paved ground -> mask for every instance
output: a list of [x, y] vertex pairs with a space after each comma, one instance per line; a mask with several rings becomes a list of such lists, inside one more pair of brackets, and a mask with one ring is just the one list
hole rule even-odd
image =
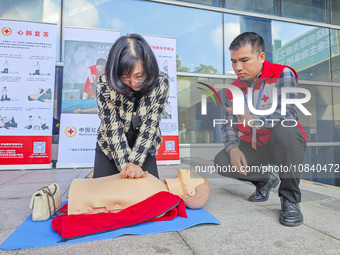
[[[246, 199], [254, 190], [253, 185], [212, 174], [205, 174], [211, 185], [210, 199], [204, 208], [221, 221], [222, 225], [200, 225], [182, 231], [140, 236], [124, 236], [108, 240], [40, 248], [9, 251], [0, 251], [0, 254], [106, 254], [244, 254], [340, 254], [340, 188], [336, 187], [303, 182], [300, 186], [304, 197], [301, 206], [305, 219], [303, 225], [294, 228], [282, 226], [278, 221], [280, 207], [277, 190], [273, 190], [268, 201], [261, 203], [251, 203]], [[41, 187], [56, 182], [60, 185], [63, 196], [63, 201], [66, 200], [69, 186], [73, 178], [84, 178], [92, 169], [54, 169], [52, 170], [9, 171], [0, 171], [0, 244], [32, 213], [28, 208], [31, 195]], [[183, 163], [181, 166], [162, 166], [158, 168], [162, 179], [175, 176], [178, 169], [186, 167]], [[206, 164], [210, 163], [196, 158], [199, 163]]]

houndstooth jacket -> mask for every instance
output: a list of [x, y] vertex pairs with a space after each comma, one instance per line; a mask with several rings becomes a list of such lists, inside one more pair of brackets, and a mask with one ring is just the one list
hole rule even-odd
[[[163, 110], [168, 99], [169, 91], [169, 77], [165, 74], [160, 72], [159, 81], [151, 93], [147, 96], [143, 96], [139, 101], [139, 105], [135, 113], [133, 110], [133, 103], [123, 95], [115, 91], [107, 81], [104, 75], [101, 77], [101, 81], [97, 85], [97, 98], [98, 112], [101, 122], [98, 132], [98, 145], [109, 159], [113, 159], [117, 167], [120, 171], [130, 162], [142, 166], [149, 151], [153, 149], [157, 150], [162, 143], [162, 139], [161, 132], [159, 128], [159, 124]], [[133, 114], [141, 117], [141, 123], [136, 141], [132, 149], [129, 146], [126, 134], [130, 127]]]

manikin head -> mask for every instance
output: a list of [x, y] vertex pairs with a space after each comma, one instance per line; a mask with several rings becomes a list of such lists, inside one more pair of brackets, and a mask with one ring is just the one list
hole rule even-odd
[[199, 176], [196, 172], [185, 169], [179, 169], [176, 179], [165, 179], [164, 182], [166, 186], [170, 193], [180, 196], [184, 201], [186, 206], [191, 209], [197, 209], [201, 208], [205, 205], [208, 200], [209, 196], [209, 184], [208, 180]]

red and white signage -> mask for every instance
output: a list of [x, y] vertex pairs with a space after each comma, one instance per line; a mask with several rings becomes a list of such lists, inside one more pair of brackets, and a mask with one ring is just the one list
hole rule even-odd
[[51, 150], [53, 115], [53, 100], [55, 73], [55, 63], [57, 35], [57, 28], [56, 24], [50, 24], [5, 20], [0, 20], [0, 111], [0, 169], [24, 169], [51, 168]]
[[78, 167], [93, 167], [94, 161], [95, 149], [97, 138], [97, 130], [100, 124], [100, 120], [97, 113], [97, 105], [90, 79], [95, 83], [98, 75], [97, 70], [98, 64], [106, 60], [112, 45], [120, 37], [120, 32], [112, 30], [91, 29], [66, 27], [64, 35], [65, 42], [64, 49], [64, 66], [60, 129], [57, 168]]
[[176, 51], [176, 39], [172, 38], [155, 36], [145, 36], [144, 37], [152, 49], [156, 57], [160, 71], [166, 73], [169, 77], [169, 82], [170, 88], [168, 102], [165, 107], [160, 125], [160, 127], [163, 137], [163, 142], [156, 155], [157, 163], [158, 165], [167, 164], [180, 164], [178, 129], [178, 116], [177, 93]]

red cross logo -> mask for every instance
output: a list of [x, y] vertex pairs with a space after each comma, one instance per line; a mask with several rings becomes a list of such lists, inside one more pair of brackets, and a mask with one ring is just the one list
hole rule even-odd
[[74, 98], [71, 94], [70, 99], [72, 100]]
[[12, 34], [12, 29], [9, 27], [5, 27], [2, 29], [2, 33], [4, 36], [8, 36]]
[[66, 128], [65, 131], [65, 135], [68, 137], [74, 137], [77, 133], [77, 129], [74, 127], [70, 127], [70, 126]]
[[262, 99], [260, 100], [262, 100], [266, 103], [269, 98], [270, 97], [268, 97], [265, 95], [263, 95]]

